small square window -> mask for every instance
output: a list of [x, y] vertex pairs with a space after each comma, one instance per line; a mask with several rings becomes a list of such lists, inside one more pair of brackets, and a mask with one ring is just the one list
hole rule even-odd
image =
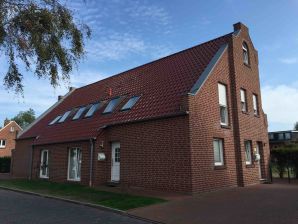
[[284, 140], [284, 133], [279, 133], [278, 136], [278, 140]]
[[59, 119], [58, 123], [61, 123], [65, 121], [68, 117], [70, 115], [71, 111], [66, 111], [68, 112], [65, 112], [63, 116]]
[[75, 115], [74, 114], [73, 120], [76, 120], [80, 118], [86, 109], [86, 107], [82, 107], [80, 108], [79, 108]]
[[291, 133], [285, 133], [285, 138], [286, 140], [290, 140], [291, 138]]
[[52, 125], [56, 123], [62, 116], [60, 115], [58, 116], [49, 123], [49, 125]]
[[2, 139], [1, 141], [0, 139], [0, 148], [5, 148], [6, 146], [6, 140]]
[[120, 102], [120, 97], [116, 98], [115, 98], [110, 101], [103, 112], [104, 113], [111, 113]]
[[141, 96], [135, 96], [131, 98], [127, 101], [127, 102], [122, 108], [121, 110], [128, 110], [132, 108], [136, 103], [138, 101], [140, 97]]
[[93, 104], [89, 109], [85, 116], [85, 117], [89, 117], [93, 116], [95, 112], [99, 109], [100, 105], [100, 103], [95, 103], [97, 104]]

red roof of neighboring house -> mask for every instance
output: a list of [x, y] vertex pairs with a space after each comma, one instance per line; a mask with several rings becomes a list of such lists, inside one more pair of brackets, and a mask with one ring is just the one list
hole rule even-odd
[[[165, 116], [181, 112], [180, 105], [182, 96], [189, 92], [214, 56], [222, 45], [227, 43], [232, 33], [226, 35], [166, 57], [141, 66], [127, 71], [92, 84], [76, 89], [70, 94], [59, 104], [30, 128], [18, 137], [21, 138], [38, 137], [34, 144], [43, 144], [87, 139], [96, 136], [100, 127], [111, 124], [148, 119], [156, 117]], [[69, 110], [98, 101], [107, 101], [118, 96], [123, 96], [123, 102], [110, 114], [102, 114], [106, 104], [90, 118], [83, 118], [73, 121], [71, 116], [65, 122], [52, 125], [48, 125], [56, 116], [60, 115]], [[125, 111], [120, 111], [121, 106], [132, 96], [141, 96], [139, 100], [131, 110]]]

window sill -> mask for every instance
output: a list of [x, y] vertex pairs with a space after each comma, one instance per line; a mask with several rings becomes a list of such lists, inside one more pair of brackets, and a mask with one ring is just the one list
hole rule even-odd
[[254, 168], [256, 166], [253, 164], [246, 164], [246, 168]]
[[259, 118], [260, 118], [260, 115], [258, 114], [254, 114], [254, 117]]
[[80, 182], [82, 180], [78, 179], [67, 179], [67, 181], [74, 182]]
[[249, 115], [249, 112], [247, 111], [242, 111], [242, 114]]
[[229, 125], [225, 125], [221, 124], [221, 128], [227, 129], [231, 129], [231, 126]]
[[243, 63], [245, 66], [251, 69], [251, 65], [246, 63]]
[[41, 176], [38, 178], [43, 179], [49, 179], [49, 177]]
[[226, 169], [226, 165], [214, 165], [214, 170], [221, 170]]

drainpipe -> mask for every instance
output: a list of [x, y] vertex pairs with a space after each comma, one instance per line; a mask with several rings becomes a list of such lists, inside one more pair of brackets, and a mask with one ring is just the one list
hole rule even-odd
[[30, 161], [29, 166], [29, 175], [28, 179], [31, 180], [32, 178], [32, 169], [33, 155], [33, 151], [34, 147], [32, 144], [30, 151], [30, 158], [29, 163]]
[[92, 181], [93, 177], [93, 162], [94, 148], [94, 144], [95, 140], [96, 139], [92, 138], [90, 140], [90, 163], [89, 178], [89, 186], [91, 187], [93, 183]]

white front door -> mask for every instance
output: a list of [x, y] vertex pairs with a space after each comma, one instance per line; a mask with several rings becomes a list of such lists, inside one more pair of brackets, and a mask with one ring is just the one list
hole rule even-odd
[[112, 143], [112, 153], [111, 176], [111, 180], [112, 182], [116, 182], [120, 181], [120, 144], [119, 142], [116, 142]]
[[48, 169], [49, 171], [48, 166], [48, 150], [42, 150], [41, 153], [41, 157], [40, 172], [40, 178], [48, 178], [48, 172], [49, 174]]

